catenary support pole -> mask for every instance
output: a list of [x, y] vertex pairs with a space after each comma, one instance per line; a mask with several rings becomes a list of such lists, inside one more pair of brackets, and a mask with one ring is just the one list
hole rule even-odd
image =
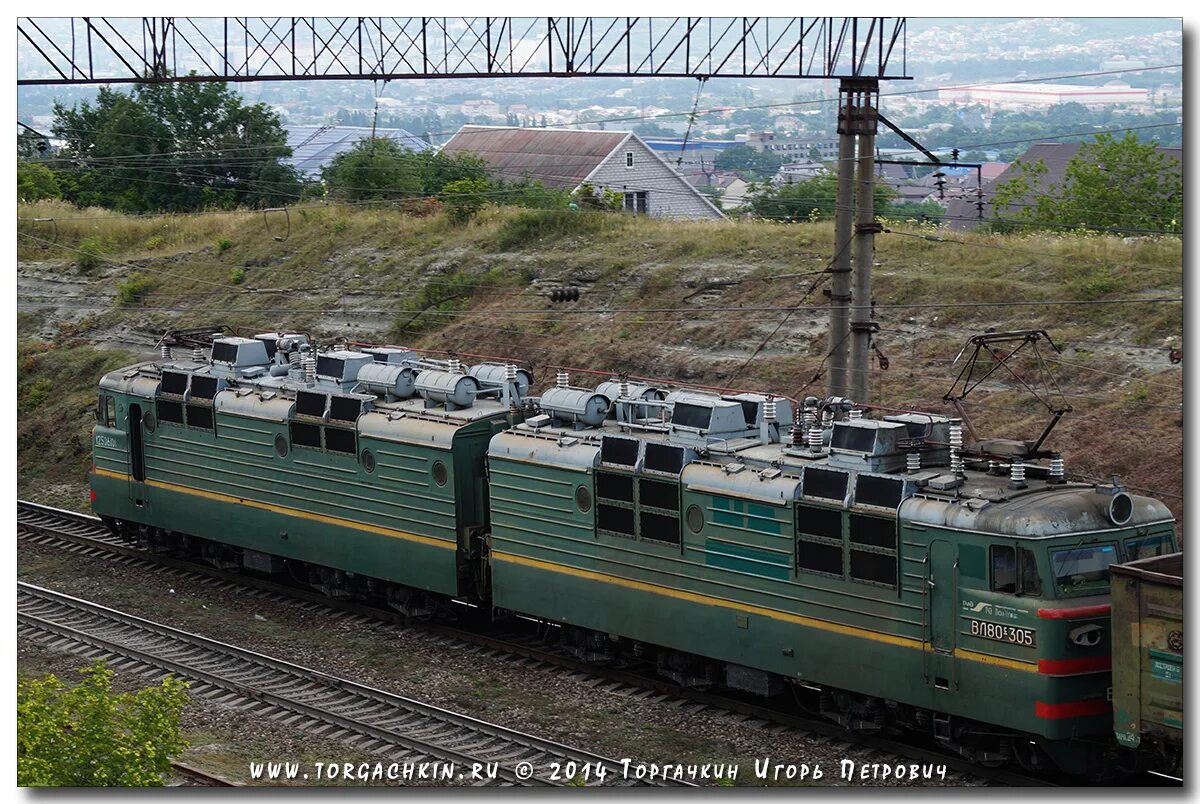
[[871, 309], [871, 277], [874, 258], [874, 239], [878, 226], [875, 221], [874, 200], [875, 176], [875, 110], [872, 97], [868, 94], [858, 111], [862, 125], [859, 132], [856, 185], [856, 217], [854, 233], [854, 269], [852, 302], [850, 310], [850, 334], [849, 397], [859, 403], [866, 403], [868, 399], [871, 338], [876, 326], [872, 320]]
[[828, 396], [847, 396], [849, 392], [848, 378], [849, 358], [849, 306], [851, 298], [851, 244], [853, 227], [854, 163], [855, 139], [853, 125], [855, 95], [847, 90], [849, 82], [843, 78], [839, 86], [838, 151], [834, 233], [834, 250], [830, 297]]

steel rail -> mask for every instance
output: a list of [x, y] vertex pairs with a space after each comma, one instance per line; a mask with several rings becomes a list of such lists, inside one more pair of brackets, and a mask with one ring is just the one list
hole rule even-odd
[[[473, 764], [499, 764], [497, 778], [481, 780], [487, 785], [502, 783], [530, 786], [551, 786], [570, 782], [550, 779], [550, 763], [569, 761], [602, 764], [609, 773], [596, 786], [634, 786], [642, 782], [620, 778], [618, 761], [521, 732], [178, 629], [34, 585], [18, 582], [18, 628], [25, 635], [43, 634], [59, 648], [68, 643], [90, 656], [133, 660], [143, 673], [174, 674], [198, 683], [196, 690], [203, 697], [221, 697], [226, 704], [231, 693], [262, 716], [288, 712], [315, 726], [333, 726], [370, 739], [374, 752], [384, 748], [398, 749], [405, 762], [447, 761], [466, 774]], [[519, 761], [532, 764], [533, 776], [526, 778], [514, 769]], [[671, 786], [678, 783], [655, 781], [654, 786]]]

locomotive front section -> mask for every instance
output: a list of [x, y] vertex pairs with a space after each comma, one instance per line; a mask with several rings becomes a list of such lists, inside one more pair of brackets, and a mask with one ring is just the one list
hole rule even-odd
[[[954, 496], [923, 492], [906, 501], [900, 512], [904, 532], [930, 545], [931, 631], [943, 633], [941, 644], [931, 639], [937, 662], [952, 674], [946, 689], [971, 701], [972, 717], [1042, 738], [1038, 745], [1061, 766], [1087, 773], [1098, 752], [1084, 749], [1081, 743], [1109, 743], [1113, 694], [1111, 673], [1113, 640], [1109, 594], [1109, 566], [1131, 559], [1175, 550], [1173, 519], [1161, 501], [1129, 494], [1118, 486], [1069, 484], [1052, 475], [1029, 474], [1018, 483], [993, 468], [991, 473], [965, 471]], [[1029, 750], [1018, 738], [1016, 750]], [[953, 586], [948, 596], [938, 585]]]

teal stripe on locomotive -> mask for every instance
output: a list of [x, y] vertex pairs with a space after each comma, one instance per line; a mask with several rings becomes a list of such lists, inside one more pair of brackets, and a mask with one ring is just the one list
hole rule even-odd
[[[456, 551], [467, 527], [485, 522], [486, 512], [482, 457], [495, 423], [485, 418], [457, 428], [449, 451], [358, 435], [355, 455], [291, 445], [284, 457], [275, 453], [275, 436], [288, 437], [287, 423], [262, 421], [218, 412], [214, 431], [163, 422], [144, 434], [145, 483], [133, 482], [124, 431], [97, 426], [95, 440], [94, 509], [98, 514], [185, 532], [195, 536], [395, 582], [451, 596], [460, 594]], [[376, 459], [373, 473], [359, 464], [363, 449], [370, 449]], [[431, 468], [438, 460], [446, 466], [445, 486], [435, 482]], [[146, 400], [118, 397], [118, 421], [130, 403], [148, 404]]]

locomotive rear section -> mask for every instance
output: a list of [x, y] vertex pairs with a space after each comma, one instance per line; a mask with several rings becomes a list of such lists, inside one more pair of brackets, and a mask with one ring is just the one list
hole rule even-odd
[[431, 361], [402, 348], [335, 349], [319, 353], [300, 333], [268, 333], [249, 338], [217, 336], [208, 350], [199, 346], [180, 360], [165, 346], [161, 359], [113, 372], [101, 379], [94, 439], [93, 508], [115, 532], [154, 549], [189, 552], [218, 567], [284, 574], [335, 597], [377, 596], [407, 614], [426, 615], [454, 600], [476, 603], [487, 595], [485, 535], [488, 515], [484, 459], [489, 438], [515, 421], [511, 400], [529, 385], [528, 371], [483, 363], [468, 370], [457, 360]]
[[93, 507], [115, 532], [154, 549], [181, 552], [224, 567], [285, 575], [334, 596], [376, 599], [416, 617], [454, 611], [454, 602], [555, 624], [569, 649], [592, 662], [636, 656], [680, 684], [795, 698], [851, 730], [917, 733], [973, 760], [1096, 775], [1139, 763], [1159, 739], [1137, 740], [1150, 722], [1114, 670], [1137, 627], [1111, 616], [1112, 567], [1177, 551], [1173, 518], [1164, 504], [1120, 486], [1069, 481], [1061, 457], [1035, 442], [965, 438], [962, 420], [934, 413], [860, 408], [849, 400], [699, 389], [606, 375], [596, 385], [573, 385], [566, 369], [535, 397], [530, 373], [507, 361], [465, 365], [390, 346], [317, 348], [300, 333], [266, 333], [250, 338], [214, 336], [185, 358], [163, 357], [106, 375], [101, 381], [94, 440]]

